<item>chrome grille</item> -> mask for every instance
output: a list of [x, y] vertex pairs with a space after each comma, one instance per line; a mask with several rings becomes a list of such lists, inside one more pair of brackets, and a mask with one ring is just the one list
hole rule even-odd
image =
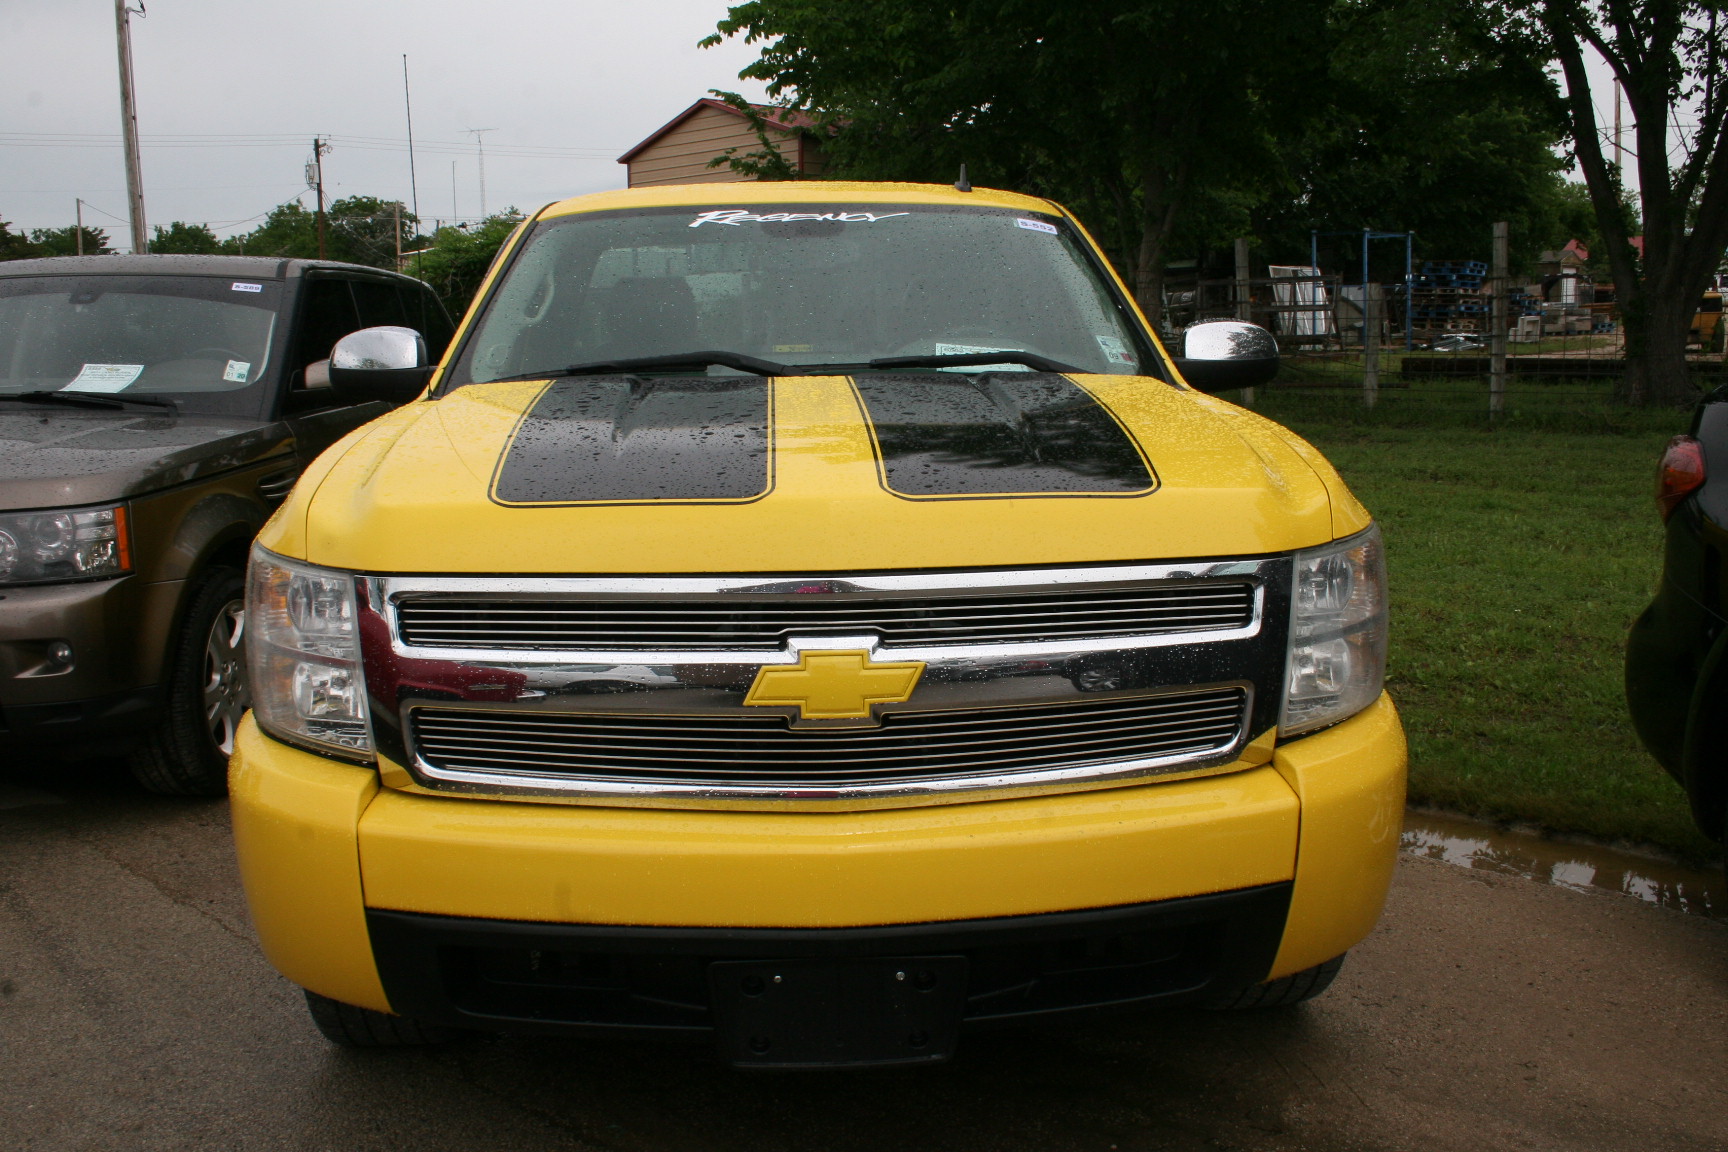
[[690, 597], [581, 599], [438, 596], [403, 599], [396, 604], [399, 635], [412, 646], [513, 650], [603, 650], [754, 651], [779, 649], [790, 634], [877, 634], [885, 646], [923, 646], [1055, 641], [1241, 628], [1254, 621], [1255, 585], [1233, 581], [1144, 587], [1048, 590], [1040, 593], [902, 597], [826, 593], [767, 597], [752, 594]]
[[1249, 697], [1244, 687], [1232, 686], [1157, 695], [997, 707], [888, 713], [878, 729], [793, 728], [779, 715], [686, 716], [505, 711], [423, 706], [409, 710], [414, 751], [424, 764], [441, 772], [572, 778], [652, 786], [705, 787], [720, 790], [760, 788], [794, 795], [799, 788], [848, 788], [977, 777], [1000, 778], [1018, 773], [1171, 759], [1170, 770], [1191, 767], [1196, 759], [1228, 751], [1242, 735]]

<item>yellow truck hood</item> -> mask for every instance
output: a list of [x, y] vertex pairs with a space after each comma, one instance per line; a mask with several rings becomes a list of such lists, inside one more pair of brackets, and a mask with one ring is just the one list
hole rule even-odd
[[584, 379], [468, 385], [436, 400], [411, 403], [345, 439], [317, 461], [259, 539], [275, 552], [324, 565], [370, 572], [530, 574], [816, 572], [1044, 565], [1265, 554], [1321, 543], [1365, 527], [1369, 519], [1318, 453], [1279, 426], [1223, 401], [1143, 377], [1004, 374], [988, 377], [796, 377], [728, 383], [722, 377], [665, 385]]

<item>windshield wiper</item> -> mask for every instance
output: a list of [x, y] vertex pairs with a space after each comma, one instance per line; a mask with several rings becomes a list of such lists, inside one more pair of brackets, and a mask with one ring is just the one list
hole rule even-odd
[[914, 355], [878, 358], [868, 361], [866, 366], [873, 369], [927, 368], [987, 366], [1004, 363], [1018, 363], [1042, 372], [1059, 373], [1076, 373], [1084, 370], [1031, 352], [1019, 350], [1003, 350], [981, 353]]
[[580, 364], [557, 369], [517, 374], [489, 382], [545, 379], [591, 375], [624, 374], [645, 371], [718, 365], [764, 376], [780, 376], [802, 374], [801, 369], [734, 352], [717, 350], [609, 360]]
[[58, 404], [109, 409], [121, 408], [129, 404], [178, 412], [179, 406], [174, 400], [164, 397], [122, 396], [106, 393], [71, 392], [60, 390], [37, 390], [23, 393], [0, 393], [0, 400]]

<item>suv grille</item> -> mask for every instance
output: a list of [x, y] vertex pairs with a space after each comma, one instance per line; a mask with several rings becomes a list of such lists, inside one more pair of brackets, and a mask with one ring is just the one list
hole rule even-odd
[[876, 633], [887, 647], [1051, 641], [1239, 628], [1253, 622], [1254, 585], [1243, 581], [1156, 587], [1121, 587], [1039, 593], [888, 598], [837, 593], [768, 598], [750, 594], [656, 599], [563, 599], [444, 596], [404, 599], [396, 605], [399, 635], [409, 646], [481, 649], [738, 651], [779, 649], [789, 635]]
[[548, 775], [633, 783], [715, 787], [826, 788], [1009, 774], [1026, 771], [1178, 757], [1186, 760], [1228, 750], [1238, 738], [1245, 722], [1249, 693], [1233, 686], [1163, 695], [975, 709], [888, 713], [877, 729], [794, 729], [780, 716], [684, 716], [533, 713], [420, 706], [410, 711], [412, 736], [419, 756], [433, 768], [463, 772]]

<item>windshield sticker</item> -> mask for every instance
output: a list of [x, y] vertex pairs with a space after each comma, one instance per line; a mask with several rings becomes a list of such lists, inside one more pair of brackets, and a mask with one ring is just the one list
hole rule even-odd
[[246, 383], [252, 366], [249, 362], [244, 362], [229, 360], [226, 364], [222, 377], [225, 382]]
[[1015, 224], [1020, 228], [1054, 235], [1058, 234], [1058, 230], [1054, 225], [1038, 220], [1022, 218], [1015, 218]]
[[235, 282], [231, 284], [231, 291], [255, 293], [261, 293], [263, 288], [262, 284], [258, 283], [240, 282]]
[[1110, 363], [1130, 366], [1135, 365], [1136, 361], [1122, 340], [1114, 336], [1096, 335], [1095, 338]]
[[[934, 355], [940, 356], [953, 355], [970, 355], [992, 353], [1006, 351], [1024, 351], [1024, 349], [1006, 349], [999, 346], [977, 346], [939, 342], [934, 344]], [[992, 365], [968, 366], [952, 370], [973, 373], [999, 371], [1027, 372], [1032, 370], [1029, 366], [1017, 363], [1002, 363]]]
[[757, 214], [741, 209], [729, 209], [700, 212], [688, 227], [697, 228], [705, 224], [740, 226], [746, 223], [770, 223], [804, 221], [830, 221], [846, 223], [873, 223], [892, 218], [911, 215], [909, 212], [878, 214], [866, 211], [814, 213], [792, 213], [780, 212]]
[[146, 366], [137, 364], [103, 364], [85, 363], [76, 378], [61, 389], [69, 391], [116, 392], [123, 390], [135, 381]]

